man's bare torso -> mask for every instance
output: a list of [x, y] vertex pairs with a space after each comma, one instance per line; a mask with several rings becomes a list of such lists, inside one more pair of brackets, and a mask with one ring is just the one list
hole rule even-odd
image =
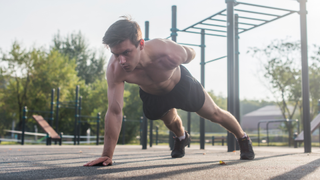
[[115, 76], [113, 76], [121, 81], [135, 84], [139, 85], [142, 90], [150, 94], [158, 95], [162, 95], [170, 92], [179, 81], [181, 76], [180, 69], [179, 65], [171, 62], [173, 61], [166, 55], [153, 55], [152, 42], [153, 41], [149, 41], [145, 43], [144, 54], [146, 55], [142, 57], [144, 62], [144, 67], [137, 67], [132, 71], [126, 72], [120, 64], [115, 58], [111, 58], [109, 65], [113, 66]]

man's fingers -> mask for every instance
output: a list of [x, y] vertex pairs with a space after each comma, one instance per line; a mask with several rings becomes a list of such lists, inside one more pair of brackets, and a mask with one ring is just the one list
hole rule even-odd
[[92, 162], [94, 161], [91, 161], [85, 164], [83, 165], [86, 166], [87, 166]]
[[107, 165], [112, 164], [112, 160], [110, 158], [106, 157], [101, 157], [97, 159], [92, 161], [85, 164], [84, 166], [91, 166], [100, 165], [98, 164], [103, 165]]

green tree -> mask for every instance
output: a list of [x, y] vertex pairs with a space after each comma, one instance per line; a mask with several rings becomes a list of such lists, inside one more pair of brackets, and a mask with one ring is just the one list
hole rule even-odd
[[312, 62], [309, 67], [309, 78], [310, 88], [311, 106], [311, 116], [309, 116], [313, 119], [319, 112], [318, 107], [318, 102], [320, 99], [320, 57], [320, 46], [314, 45], [315, 51], [312, 53], [314, 53], [311, 57]]
[[[75, 61], [71, 60], [52, 49], [48, 54], [43, 48], [33, 48], [29, 51], [21, 47], [21, 46], [18, 42], [14, 42], [9, 53], [2, 53], [2, 60], [6, 62], [8, 66], [2, 66], [2, 70], [1, 79], [5, 80], [6, 82], [5, 88], [0, 89], [1, 100], [4, 104], [1, 109], [11, 116], [17, 113], [18, 124], [17, 129], [21, 130], [22, 108], [26, 105], [29, 110], [37, 110], [48, 111], [50, 107], [50, 97], [52, 88], [61, 87], [63, 88], [62, 92], [69, 92], [74, 86], [80, 82], [75, 70]], [[27, 122], [26, 130], [30, 130], [35, 122], [30, 119]], [[62, 93], [61, 100], [67, 98], [67, 93]], [[28, 112], [27, 116], [31, 117], [32, 113]]]
[[[301, 112], [301, 50], [299, 41], [293, 42], [289, 42], [286, 40], [273, 40], [271, 44], [266, 47], [261, 49], [256, 47], [249, 50], [252, 53], [253, 57], [259, 58], [263, 67], [262, 71], [264, 78], [268, 81], [269, 89], [273, 94], [277, 104], [280, 108], [284, 119], [292, 119], [295, 117], [299, 117], [296, 112], [297, 109], [299, 109], [300, 117], [302, 117]], [[315, 114], [316, 105], [317, 99], [319, 96], [319, 90], [316, 88], [319, 87], [319, 83], [320, 79], [318, 74], [319, 70], [319, 55], [317, 52], [311, 59], [309, 58], [312, 62], [309, 68], [310, 87], [311, 109], [313, 109], [313, 113], [311, 113], [311, 118], [313, 118]], [[292, 144], [293, 139], [292, 138], [293, 130], [290, 123], [286, 123], [284, 129], [289, 132], [289, 138]], [[289, 106], [293, 106], [293, 110], [290, 110]]]
[[[136, 138], [136, 136], [138, 136], [140, 132], [140, 120], [141, 116], [143, 116], [142, 102], [139, 95], [139, 86], [134, 84], [125, 83], [124, 104], [123, 110], [123, 114], [125, 115], [127, 120], [125, 123], [125, 141], [126, 143], [130, 142]], [[122, 136], [122, 129], [121, 128], [121, 132], [119, 138], [119, 143], [121, 142]]]
[[62, 54], [68, 56], [70, 60], [74, 59], [77, 65], [76, 70], [80, 78], [85, 81], [85, 84], [93, 83], [96, 79], [104, 79], [104, 66], [106, 62], [106, 58], [103, 51], [98, 52], [92, 49], [89, 49], [89, 45], [85, 38], [83, 34], [79, 31], [78, 33], [72, 33], [64, 37], [60, 36], [60, 32], [54, 35], [52, 49], [58, 50]]

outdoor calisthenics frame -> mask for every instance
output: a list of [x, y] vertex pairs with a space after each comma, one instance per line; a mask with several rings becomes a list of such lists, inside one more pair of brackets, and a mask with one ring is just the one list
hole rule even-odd
[[[300, 126], [299, 123], [297, 119], [293, 120], [294, 119], [275, 119], [271, 120], [260, 120], [258, 123], [258, 146], [260, 146], [260, 123], [268, 123], [266, 124], [267, 136], [267, 146], [269, 146], [269, 124], [271, 123], [284, 122], [288, 123], [288, 122], [292, 123], [290, 122], [298, 122], [297, 124], [298, 132], [298, 134], [300, 130]], [[289, 137], [289, 141], [290, 143], [290, 139]], [[290, 134], [290, 129], [289, 132]]]
[[[227, 8], [192, 25], [182, 30], [177, 29], [177, 23], [176, 6], [172, 6], [172, 19], [171, 36], [169, 36], [173, 41], [177, 42], [177, 32], [181, 32], [197, 34], [201, 34], [201, 45], [181, 43], [179, 43], [184, 45], [201, 47], [201, 83], [204, 87], [205, 78], [204, 73], [206, 63], [213, 62], [220, 59], [227, 58], [228, 100], [227, 99], [228, 111], [235, 116], [238, 121], [240, 120], [239, 79], [239, 34], [243, 33], [297, 12], [300, 16], [301, 48], [302, 78], [302, 94], [303, 112], [304, 142], [304, 149], [306, 153], [311, 151], [310, 115], [309, 94], [308, 59], [307, 37], [306, 0], [298, 0], [300, 7], [300, 11], [286, 9], [259, 5], [241, 2], [237, 2], [236, 0], [225, 0]], [[227, 56], [221, 57], [204, 62], [205, 44], [205, 35], [221, 37], [227, 37]], [[277, 14], [250, 10], [238, 9], [233, 8], [237, 5], [254, 7], [267, 10], [274, 10], [278, 12]], [[200, 119], [200, 148], [204, 149], [205, 139], [204, 141], [205, 128], [204, 119]], [[235, 139], [232, 134], [228, 133], [228, 152], [231, 152], [237, 149], [235, 145]], [[243, 14], [250, 14], [263, 16], [263, 18], [251, 17]], [[169, 134], [171, 148], [173, 148], [172, 133]], [[145, 33], [149, 40], [149, 27], [146, 27], [146, 31]], [[226, 28], [226, 30], [214, 29], [212, 27]], [[245, 20], [255, 21], [253, 22], [255, 23], [241, 22]], [[227, 23], [224, 25], [218, 24], [212, 22], [220, 22]], [[146, 131], [143, 135], [143, 139], [147, 138]], [[226, 20], [217, 18], [219, 17], [226, 17]], [[143, 144], [143, 149], [146, 149], [146, 144]], [[145, 24], [149, 26], [149, 22], [147, 20]], [[208, 33], [208, 31], [212, 31], [215, 33]], [[190, 119], [188, 117], [188, 124], [190, 123]], [[147, 120], [144, 125], [146, 127]]]

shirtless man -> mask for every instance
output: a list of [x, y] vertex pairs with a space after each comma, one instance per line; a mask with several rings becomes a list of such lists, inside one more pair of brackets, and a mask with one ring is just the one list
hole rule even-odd
[[195, 58], [195, 51], [191, 48], [179, 45], [171, 40], [163, 39], [155, 39], [145, 42], [142, 37], [142, 33], [138, 24], [128, 18], [124, 18], [112, 24], [106, 32], [102, 42], [111, 48], [112, 55], [108, 64], [106, 75], [108, 83], [108, 102], [109, 104], [105, 119], [104, 149], [101, 157], [85, 164], [84, 166], [91, 166], [99, 164], [106, 165], [111, 165], [113, 155], [118, 139], [121, 128], [122, 116], [124, 85], [125, 82], [136, 84], [140, 86], [140, 97], [143, 102], [143, 110], [147, 118], [151, 120], [161, 119], [169, 130], [170, 130], [176, 135], [174, 148], [171, 154], [173, 158], [183, 157], [185, 154], [185, 147], [190, 141], [190, 136], [184, 129], [182, 122], [177, 112], [176, 108], [188, 111], [195, 112], [202, 117], [211, 121], [219, 124], [235, 135], [238, 140], [241, 152], [240, 159], [254, 159], [254, 155], [250, 138], [244, 133], [237, 120], [228, 112], [219, 108], [214, 102], [198, 81], [194, 78], [182, 64], [186, 64]]

